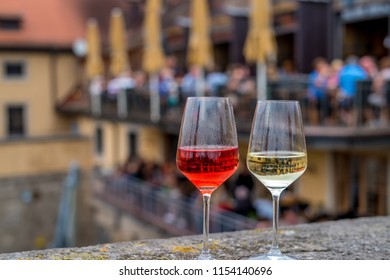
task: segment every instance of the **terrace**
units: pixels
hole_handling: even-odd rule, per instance
[[[301,106],[304,120],[308,148],[335,149],[367,148],[374,147],[380,148],[390,145],[390,117],[389,111],[390,97],[390,86],[387,86],[387,106],[379,110],[372,109],[368,103],[368,95],[370,94],[372,81],[358,81],[357,86],[357,93],[354,98],[352,110],[348,114],[348,122],[343,118],[341,109],[332,99],[320,101],[318,105],[314,105],[307,99],[307,80],[305,76],[296,78],[269,82],[268,87],[268,99],[279,100],[298,100]],[[79,96],[75,98],[69,98],[57,107],[58,111],[65,114],[73,114],[78,113],[85,114],[97,119],[153,125],[166,132],[177,135],[180,127],[180,123],[185,101],[179,93],[177,97],[173,99],[160,100],[160,121],[151,121],[151,101],[148,93],[141,93],[134,90],[123,91],[116,96],[111,96],[105,92],[99,97],[100,109],[97,111],[92,108],[89,96],[80,89],[71,94]],[[232,100],[234,107],[238,133],[245,138],[249,136],[252,119],[256,104],[256,97],[252,95],[239,96],[224,92],[220,95],[229,96]]]

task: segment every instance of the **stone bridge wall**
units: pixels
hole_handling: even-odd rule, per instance
[[[390,217],[364,218],[302,225],[285,228],[280,231],[280,247],[283,252],[299,259],[346,259],[350,260],[359,259],[369,260],[374,259],[390,259]],[[185,236],[180,238],[145,240],[139,241],[105,244],[94,246],[77,248],[55,249],[4,254],[0,254],[0,259],[65,259],[132,260],[147,259],[151,260],[174,259],[194,259],[199,253],[200,248],[201,236]],[[259,229],[255,230],[227,233],[211,234],[211,250],[217,259],[246,259],[253,255],[266,252],[271,242],[271,229]]]

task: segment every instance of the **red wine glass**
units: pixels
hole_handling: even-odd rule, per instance
[[[203,197],[203,242],[202,251],[200,255],[197,259],[205,260],[214,259],[209,250],[209,215],[211,194],[227,179],[234,173],[238,166],[239,159],[237,133],[232,105],[230,99],[217,97],[191,97],[187,99],[181,125],[176,160],[178,169],[198,188]]]

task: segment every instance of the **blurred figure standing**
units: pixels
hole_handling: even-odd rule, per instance
[[[329,115],[328,124],[333,125],[338,121],[338,106],[339,84],[339,79],[340,71],[345,63],[342,60],[338,59],[334,59],[331,63],[329,76],[327,84],[327,88],[329,100]]]
[[[309,102],[310,114],[309,112],[310,123],[315,125],[319,124],[320,120],[324,120],[327,114],[328,108],[328,104],[327,87],[330,71],[328,62],[322,57],[317,57],[313,63],[314,69],[309,76],[308,98]]]
[[[344,124],[348,125],[352,125],[354,120],[353,114],[354,116],[353,104],[354,98],[356,94],[356,82],[368,78],[368,74],[358,63],[358,58],[353,55],[348,57],[346,61],[346,65],[340,70],[339,77],[339,85],[340,89],[339,100],[340,114],[341,120]]]
[[[368,78],[375,79],[375,78],[378,74],[379,73],[377,65],[374,58],[371,56],[368,55],[361,57],[359,61],[360,66],[365,70],[368,76]]]
[[[171,105],[167,103],[175,98],[176,101],[177,97],[177,89],[178,87],[174,76],[174,72],[172,68],[171,68],[166,67],[162,68],[160,72],[159,83],[159,88],[160,102],[163,109],[164,111],[168,105]]]
[[[119,93],[123,90],[127,90],[135,88],[136,84],[135,81],[132,76],[132,72],[129,70],[124,72],[123,72],[117,77],[112,78],[108,83],[108,93],[110,97],[115,98],[116,98]]]
[[[292,60],[288,59],[284,60],[283,61],[280,70],[278,74],[280,78],[288,78],[297,74],[297,72],[294,65]]]
[[[331,63],[330,67],[330,71],[328,80],[328,84],[327,86],[329,91],[337,91],[339,86],[339,80],[340,72],[344,65],[343,61],[340,59],[334,59]]]
[[[188,73],[184,75],[184,76],[181,82],[181,92],[183,95],[183,100],[187,97],[194,96],[196,96],[197,80],[197,78],[200,74],[200,70],[198,66],[191,66],[191,67]]]
[[[228,79],[227,75],[220,70],[216,65],[213,70],[207,75],[206,80],[207,88],[211,96],[223,96],[223,92],[225,87],[228,80]]]
[[[138,71],[134,73],[135,89],[136,92],[141,95],[148,95],[149,93],[149,89],[146,79],[145,73],[141,71]]]
[[[234,64],[230,66],[229,73],[229,78],[227,82],[227,91],[226,96],[230,98],[234,107],[238,107],[240,97],[242,97],[246,92],[242,91],[249,74],[249,72],[246,66],[239,64]]]
[[[236,64],[231,66],[231,68],[229,72],[229,78],[227,86],[228,93],[231,94],[238,96],[241,95],[242,86],[246,79],[248,74],[244,66],[240,64]]]
[[[380,61],[380,70],[376,76],[373,81],[373,91],[368,98],[368,102],[373,109],[373,114],[375,111],[379,112],[379,123],[387,123],[389,120],[389,99],[390,89],[388,88],[390,83],[390,56],[386,56],[388,57],[383,57]],[[374,118],[374,116],[371,117]]]

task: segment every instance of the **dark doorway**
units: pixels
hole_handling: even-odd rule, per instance
[[[129,132],[128,135],[128,155],[129,157],[133,157],[137,156],[137,136],[135,132]]]
[[[388,52],[383,43],[384,40],[387,34],[388,24],[388,18],[381,18],[379,19],[369,20],[346,24],[344,30],[345,36],[343,54],[346,56],[354,54],[358,56],[371,55],[377,58],[380,58],[387,55]]]

